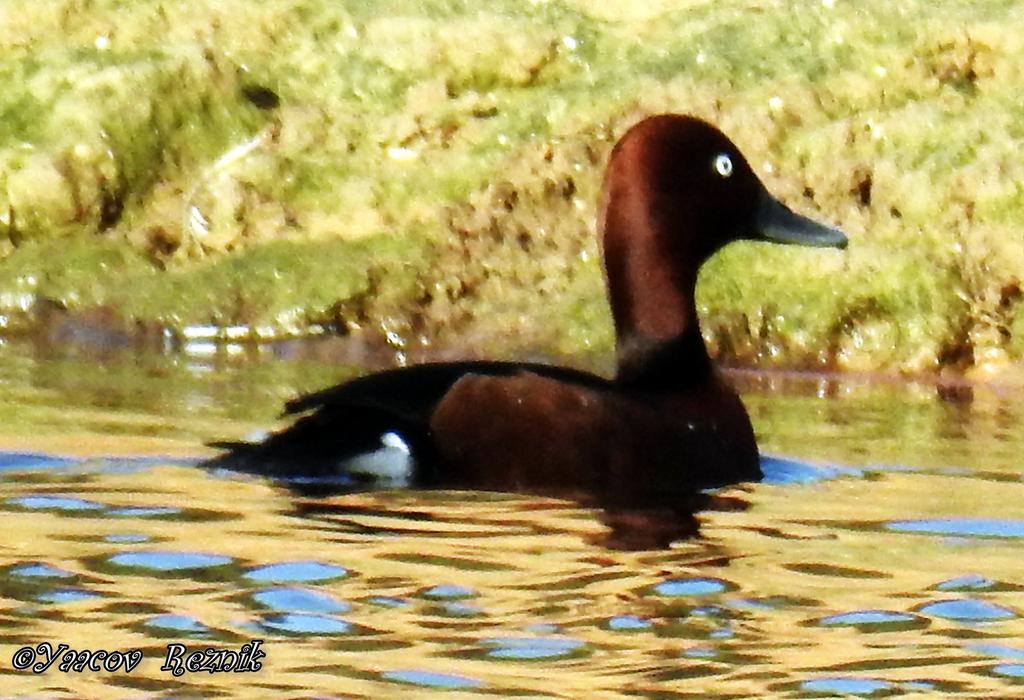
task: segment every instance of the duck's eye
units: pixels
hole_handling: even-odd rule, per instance
[[[715,171],[722,177],[729,177],[733,171],[733,164],[731,159],[727,153],[720,153],[714,158],[713,165]]]

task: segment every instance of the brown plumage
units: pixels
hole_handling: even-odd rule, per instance
[[[209,464],[278,476],[343,477],[368,486],[387,485],[480,489],[576,497],[613,506],[668,506],[703,488],[760,477],[758,454],[749,418],[737,395],[721,378],[709,360],[699,329],[693,294],[699,268],[715,252],[734,240],[749,239],[845,248],[844,234],[799,216],[771,197],[735,146],[718,129],[692,116],[660,115],[644,119],[625,134],[613,150],[607,167],[599,216],[605,269],[617,340],[618,368],[613,380],[570,369],[530,363],[478,362],[428,364],[366,376],[289,403],[287,412],[303,415],[290,427],[257,444],[238,444]],[[388,466],[356,455],[376,450],[388,432],[401,437],[392,457],[409,453],[406,465]]]

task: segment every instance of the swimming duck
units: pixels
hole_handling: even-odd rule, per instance
[[[482,361],[423,364],[364,376],[286,403],[286,415],[298,417],[292,425],[258,443],[235,443],[207,465],[284,477],[341,478],[366,488],[391,487],[459,488],[553,495],[623,505],[667,503],[705,488],[761,477],[753,426],[738,396],[716,372],[702,340],[694,298],[698,268],[717,251],[732,241],[753,240],[845,249],[847,238],[841,231],[796,214],[769,194],[736,146],[717,128],[694,116],[665,114],[646,118],[628,130],[613,148],[605,174],[599,217],[608,294],[616,332],[617,372],[611,379],[572,369],[533,363]]]

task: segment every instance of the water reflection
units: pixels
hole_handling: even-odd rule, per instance
[[[285,395],[337,379],[336,367],[218,368],[197,379],[192,370],[161,359],[107,366],[101,379],[89,378],[79,363],[0,362],[0,392],[10,445],[0,459],[0,687],[11,696],[162,697],[372,697],[486,694],[538,697],[1018,697],[1024,680],[1024,590],[1019,579],[1024,500],[1019,457],[1024,438],[1024,409],[1011,392],[798,377],[738,376],[768,458],[765,483],[724,489],[678,511],[607,511],[599,505],[528,496],[444,492],[312,493],[263,479],[203,472],[191,466],[206,436],[240,434],[264,425]],[[24,672],[11,666],[15,651],[44,642],[80,649],[141,649],[144,659],[132,673]],[[173,675],[160,669],[169,642],[237,650],[252,639],[264,639],[265,665],[259,673]]]

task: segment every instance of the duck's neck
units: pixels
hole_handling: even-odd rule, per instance
[[[617,339],[617,380],[624,383],[671,387],[703,381],[712,370],[700,331],[695,302],[696,269],[689,251],[684,249],[666,249],[666,236],[659,236],[645,224],[649,219],[624,212],[619,207],[605,210],[604,229],[604,251],[609,297]]]
[[[618,341],[616,382],[623,385],[654,390],[663,389],[675,389],[701,384],[714,372],[699,328],[695,324],[692,328],[670,339],[653,339],[635,335]]]

